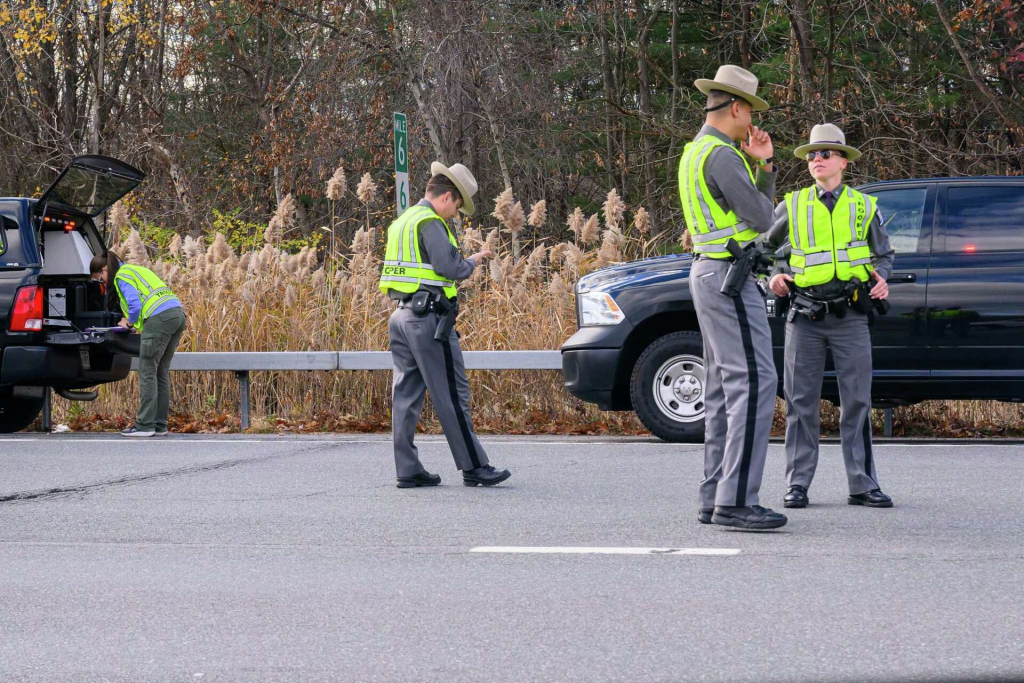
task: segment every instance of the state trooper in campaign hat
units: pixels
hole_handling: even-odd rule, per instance
[[[875,302],[886,301],[894,254],[874,197],[858,192],[842,182],[848,164],[860,158],[862,152],[847,144],[845,134],[837,126],[827,123],[812,127],[809,143],[795,148],[796,157],[806,161],[814,184],[788,195],[776,210],[776,222],[767,241],[770,249],[789,243],[788,260],[778,264],[769,284],[774,292],[789,303],[786,328],[784,382],[786,417],[787,492],[783,500],[786,508],[805,508],[809,503],[808,492],[819,460],[820,399],[827,352],[831,352],[839,386],[841,446],[849,485],[848,504],[870,507],[893,507],[892,499],[881,491],[872,447],[871,420],[872,347],[869,323],[877,309],[886,310]]]
[[[686,145],[679,167],[679,186],[684,215],[696,255],[688,278],[703,340],[707,375],[706,395],[704,478],[700,485],[698,521],[745,529],[771,529],[786,525],[787,517],[759,505],[759,493],[774,410],[777,382],[764,299],[752,275],[740,283],[737,297],[722,292],[732,260],[727,246],[732,239],[745,249],[755,249],[771,226],[776,177],[771,136],[752,125],[752,112],[766,110],[769,104],[757,96],[757,76],[739,66],[720,66],[714,79],[699,79],[694,85],[707,96],[706,121],[694,140]],[[750,162],[757,165],[756,177]]]
[[[430,392],[432,403],[457,466],[467,486],[494,486],[509,478],[511,472],[491,467],[485,450],[474,433],[470,410],[470,393],[458,334],[453,327],[458,308],[457,281],[467,279],[492,253],[487,249],[465,259],[447,222],[460,212],[471,216],[478,182],[463,164],[446,165],[434,161],[424,198],[394,221],[387,231],[387,249],[379,288],[398,304],[389,321],[390,348],[394,364],[393,383],[392,425],[398,488],[437,486],[441,476],[427,472],[419,458],[414,438],[426,392]]]

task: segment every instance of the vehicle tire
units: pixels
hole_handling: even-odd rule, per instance
[[[4,391],[0,390],[0,433],[11,433],[19,431],[31,425],[41,412],[43,405],[43,398],[38,399],[21,397],[12,398],[10,387]]]
[[[684,443],[701,443],[704,439],[704,400],[706,379],[702,338],[699,332],[685,331],[671,333],[656,339],[641,353],[633,369],[630,384],[630,393],[634,409],[643,424],[656,436],[664,441]]]

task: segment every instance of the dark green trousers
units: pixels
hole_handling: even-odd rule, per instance
[[[186,318],[182,308],[178,307],[164,311],[145,320],[141,338],[138,374],[141,404],[135,424],[140,431],[166,431],[168,427],[168,419],[170,388],[169,370],[171,361],[186,326]]]

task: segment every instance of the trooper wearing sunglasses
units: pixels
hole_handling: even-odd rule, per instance
[[[844,134],[835,124],[814,125],[808,144],[795,148],[796,158],[805,159],[815,184],[787,195],[775,212],[776,221],[766,243],[770,250],[789,242],[790,252],[785,263],[780,262],[769,283],[774,294],[789,301],[785,342],[784,385],[786,416],[787,492],[783,500],[786,508],[805,508],[809,503],[808,491],[814,476],[819,454],[820,398],[827,351],[831,350],[839,384],[841,445],[849,482],[849,504],[871,507],[893,507],[892,499],[881,492],[871,446],[871,399],[872,361],[869,322],[873,300],[886,300],[894,253],[873,197],[856,191],[842,182],[847,165],[862,156],[859,150],[847,145]]]

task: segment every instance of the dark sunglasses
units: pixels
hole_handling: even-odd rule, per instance
[[[823,160],[828,160],[834,154],[844,157],[846,156],[842,151],[837,150],[824,149],[806,153],[805,157],[808,162],[815,160],[816,157],[820,155]]]

